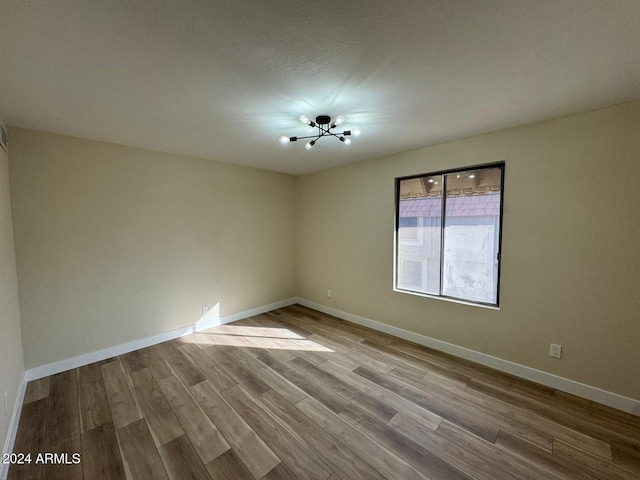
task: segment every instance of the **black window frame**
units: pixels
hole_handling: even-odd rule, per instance
[[[395,177],[395,201],[393,279],[393,290],[397,292],[438,299],[446,300],[473,305],[500,308],[501,293],[502,251],[504,209],[505,193],[504,195],[506,161],[492,163],[468,166],[453,169],[430,172],[400,177]],[[443,294],[443,284],[442,279],[443,271],[444,231],[446,224],[445,210],[446,206],[446,181],[447,175],[474,171],[491,168],[500,168],[500,203],[497,263],[496,303],[482,302]],[[427,293],[398,287],[398,269],[400,240],[399,233],[400,205],[400,189],[402,181],[413,179],[433,176],[442,175],[443,183],[442,188],[441,219],[440,232],[441,230],[440,276],[439,294]]]

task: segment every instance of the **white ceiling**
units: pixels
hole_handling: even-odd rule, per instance
[[[308,1],[294,0],[42,0],[0,0],[0,116],[6,124],[297,174],[303,174],[445,141],[628,101],[640,98],[640,0],[393,0]],[[301,141],[285,146],[278,144],[279,135],[306,135],[314,132],[297,119],[302,112],[309,116],[345,114],[346,126],[363,130],[348,148],[333,138],[324,138],[309,152]]]

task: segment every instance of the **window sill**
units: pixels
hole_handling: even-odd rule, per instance
[[[484,304],[467,301],[446,297],[416,292],[396,288],[392,288],[394,292],[433,299],[470,306],[483,308],[491,310],[500,311],[500,307],[498,306]]]

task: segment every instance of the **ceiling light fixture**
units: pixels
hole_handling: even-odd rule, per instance
[[[342,115],[338,115],[332,123],[330,115],[320,115],[316,117],[314,122],[305,115],[301,115],[298,119],[311,127],[317,127],[318,131],[316,135],[297,137],[280,136],[279,140],[281,144],[285,144],[303,139],[313,139],[305,144],[305,149],[310,150],[320,138],[327,136],[332,136],[337,138],[346,145],[351,145],[351,139],[346,137],[353,135],[357,136],[361,133],[360,130],[347,130],[340,132],[332,131],[339,125],[345,122],[346,118]]]

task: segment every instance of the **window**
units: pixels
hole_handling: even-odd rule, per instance
[[[493,165],[396,179],[396,194],[395,289],[424,295],[442,297],[495,306],[499,305],[499,283],[504,164]]]

